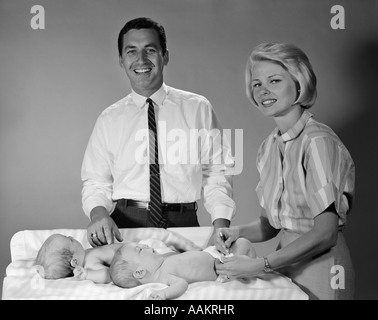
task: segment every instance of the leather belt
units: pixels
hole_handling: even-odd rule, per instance
[[[162,210],[169,211],[181,211],[181,209],[184,209],[195,210],[197,205],[195,201],[190,203],[163,203],[162,206]],[[126,206],[134,207],[148,210],[149,204],[149,202],[133,200],[131,199],[121,199],[116,202],[121,202],[121,204],[126,204]]]

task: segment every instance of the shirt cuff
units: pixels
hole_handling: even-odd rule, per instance
[[[114,202],[109,205],[109,203],[104,202],[103,199],[100,199],[96,198],[94,199],[90,199],[86,200],[83,204],[83,209],[86,216],[90,219],[90,214],[93,209],[94,208],[100,206],[105,207],[108,213],[111,214],[114,210],[116,203]]]
[[[211,216],[212,223],[217,219],[226,219],[231,221],[231,220],[235,214],[236,210],[237,209],[226,206],[215,206],[212,211]]]

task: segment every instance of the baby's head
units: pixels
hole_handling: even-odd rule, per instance
[[[61,234],[53,234],[45,240],[38,253],[35,264],[42,267],[42,276],[46,279],[58,279],[73,276],[73,271],[76,266],[82,266],[84,262],[85,251],[82,245],[76,240],[74,238],[65,236]]]
[[[130,288],[151,282],[156,271],[161,265],[163,261],[163,256],[155,252],[151,247],[133,242],[125,244],[120,248],[116,252],[111,263],[109,271],[113,283],[120,287],[126,288]]]

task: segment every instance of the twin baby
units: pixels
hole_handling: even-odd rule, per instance
[[[149,298],[159,300],[174,299],[184,294],[190,283],[202,281],[211,281],[220,280],[215,270],[215,261],[222,258],[222,254],[216,250],[213,245],[203,250],[190,241],[177,241],[181,244],[177,250],[184,250],[184,252],[173,251],[165,243],[158,239],[148,239],[144,241],[136,242],[110,244],[99,247],[84,249],[80,242],[71,237],[60,234],[54,234],[45,240],[38,253],[35,264],[41,266],[42,276],[46,279],[56,279],[74,276],[76,279],[83,280],[87,279],[99,283],[111,283],[124,288],[130,288],[149,283],[162,283],[168,286],[161,290],[153,291]],[[247,239],[240,238],[230,247],[232,254],[241,255],[256,256],[255,250]]]

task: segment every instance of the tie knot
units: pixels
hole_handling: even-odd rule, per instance
[[[145,101],[149,104],[152,104],[153,101],[151,101],[153,100],[149,98]]]

